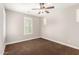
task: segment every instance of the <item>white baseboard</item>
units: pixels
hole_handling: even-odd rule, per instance
[[[50,39],[51,38],[44,37],[40,37],[54,42],[55,42],[63,45],[71,47],[77,49],[79,49],[79,47],[71,45],[67,43],[62,42]],[[33,40],[31,39],[41,38],[39,37],[33,37],[35,38],[31,38],[22,40],[12,42],[6,43],[6,45],[11,44],[18,43],[24,41]]]
[[[66,43],[54,40],[51,39],[46,37],[42,37],[42,38],[55,42],[63,45],[68,46],[72,48],[77,49],[79,50],[79,47],[71,45],[71,44]]]
[[[41,38],[39,37],[32,37],[34,38],[30,38],[17,41],[5,43],[7,44],[5,45],[17,43],[25,41],[32,40],[37,38]]]

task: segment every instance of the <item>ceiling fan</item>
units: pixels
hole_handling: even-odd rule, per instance
[[[53,9],[54,7],[55,6],[51,6],[47,7],[45,4],[47,3],[39,3],[40,8],[34,8],[31,10],[39,10],[38,14],[45,13],[51,13],[47,10],[49,9]]]

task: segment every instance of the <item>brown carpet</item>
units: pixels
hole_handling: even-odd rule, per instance
[[[47,39],[37,38],[39,39],[35,39],[31,40],[18,43],[7,45],[5,49],[5,53],[3,54],[8,55],[79,55],[79,50],[68,47],[57,43],[46,40]]]

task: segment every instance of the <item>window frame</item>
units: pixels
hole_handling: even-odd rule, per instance
[[[33,33],[33,22],[31,17],[24,16],[24,35],[32,34]],[[29,26],[29,25],[27,25],[25,23],[27,23],[28,21],[31,21],[31,28],[30,28],[31,32],[26,31],[26,26]],[[27,22],[26,21],[27,21]],[[28,24],[29,24],[29,23]]]

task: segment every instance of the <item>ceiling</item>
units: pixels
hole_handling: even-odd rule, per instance
[[[4,6],[5,4],[5,8],[11,10],[23,13],[32,15],[39,16],[39,17],[43,16],[43,14],[39,14],[38,15],[39,10],[31,10],[34,8],[40,8],[38,3],[5,3]],[[50,3],[52,4],[48,4],[48,6],[53,6],[51,5],[55,6],[55,9],[48,10],[51,12],[52,14],[52,11],[58,8],[63,9],[61,8],[65,8],[76,4],[72,3]],[[44,16],[45,15],[47,14],[44,14]]]

